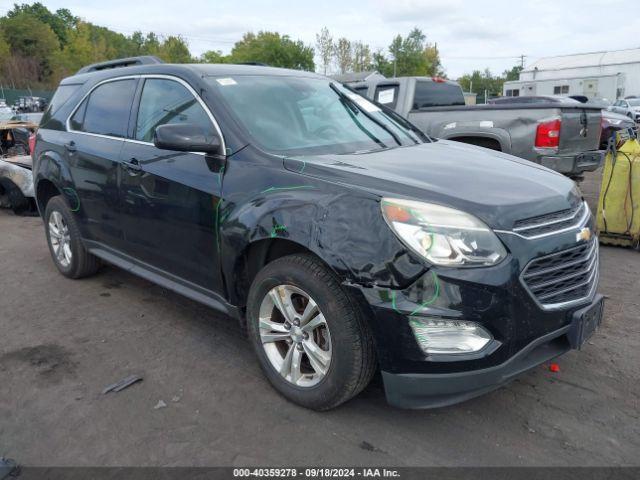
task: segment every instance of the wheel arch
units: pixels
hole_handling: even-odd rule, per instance
[[[69,169],[60,155],[56,152],[52,150],[42,151],[34,164],[34,177],[36,205],[41,216],[43,216],[48,202],[53,196],[62,195],[67,190],[72,190],[73,180]],[[69,200],[65,194],[68,202]]]
[[[50,199],[56,196],[61,194],[61,192],[54,182],[46,178],[43,178],[37,181],[36,188],[36,204],[41,217],[43,217],[46,209],[46,206]]]
[[[478,131],[470,129],[471,130],[461,130],[442,135],[443,139],[455,141],[480,146],[485,146],[484,143],[491,142],[492,146],[497,146],[496,150],[507,153],[511,152],[511,138],[508,132],[498,129],[494,129],[494,131]]]
[[[229,299],[232,304],[245,307],[250,287],[258,272],[268,264],[278,259],[289,255],[298,254],[306,254],[314,256],[326,266],[333,270],[331,266],[316,253],[303,244],[293,240],[282,238],[265,238],[249,243],[246,247],[238,256],[236,260],[235,275],[231,277],[231,282],[227,285],[229,293]]]

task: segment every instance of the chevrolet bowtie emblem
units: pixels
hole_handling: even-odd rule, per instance
[[[583,227],[576,235],[576,240],[577,242],[584,241],[588,242],[592,237],[592,233],[589,227]]]

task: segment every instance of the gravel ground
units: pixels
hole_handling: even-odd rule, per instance
[[[299,408],[280,397],[263,378],[247,341],[242,338],[235,322],[204,307],[115,268],[104,268],[97,276],[77,282],[58,275],[50,259],[40,219],[20,217],[0,211],[0,454],[32,466],[104,466],[325,465],[464,466],[543,465],[639,465],[640,328],[639,324],[640,252],[603,246],[601,253],[601,291],[609,297],[603,326],[582,351],[571,352],[559,359],[560,372],[554,373],[542,366],[493,393],[456,406],[430,411],[404,411],[387,406],[379,378],[358,397],[332,412],[316,413]],[[145,380],[119,393],[101,394],[103,387],[136,372]],[[583,187],[592,203],[597,196],[598,176],[586,178]]]

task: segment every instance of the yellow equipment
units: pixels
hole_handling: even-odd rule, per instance
[[[640,248],[640,143],[638,139],[627,135],[627,139],[618,150],[612,146],[606,156],[598,205],[597,221],[600,243]],[[615,139],[619,142],[626,137],[619,136]]]

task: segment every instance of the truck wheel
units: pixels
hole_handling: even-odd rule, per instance
[[[81,237],[74,217],[62,196],[55,196],[47,203],[44,217],[46,236],[50,251],[55,265],[64,276],[75,279],[81,278],[94,274],[99,268],[100,264],[99,259],[87,251],[81,241]]]
[[[251,286],[247,306],[247,326],[249,335],[263,371],[274,387],[286,398],[302,406],[316,410],[327,410],[333,408],[355,396],[369,383],[375,371],[375,353],[373,339],[360,309],[341,287],[335,274],[314,257],[306,254],[295,254],[278,259],[270,263],[259,272]]]

